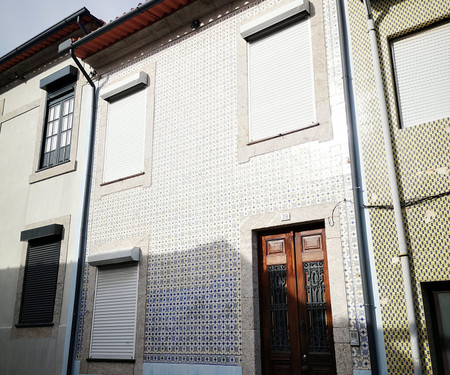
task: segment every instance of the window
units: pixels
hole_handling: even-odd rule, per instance
[[[128,250],[124,250],[103,254],[95,254],[89,258],[89,264],[98,266],[94,303],[90,351],[90,359],[105,359],[128,360],[134,359],[136,327],[137,301],[139,270],[138,265],[140,251],[139,247]]]
[[[142,72],[121,83],[117,86],[114,86],[103,93],[102,98],[108,101],[108,109],[105,148],[103,174],[103,183],[110,183],[123,179],[139,175],[144,173],[144,158],[146,122],[146,101],[148,81],[148,75]]]
[[[60,256],[62,229],[62,225],[55,224],[35,229],[21,232],[21,241],[28,241],[28,247],[27,251],[20,307],[19,317],[17,326],[44,326],[53,325],[53,319],[56,291],[57,287]]]
[[[55,166],[66,162],[70,160],[70,152],[72,140],[72,129],[74,113],[75,95],[75,84],[78,74],[78,70],[72,66],[68,66],[40,81],[40,87],[47,91],[47,103],[45,124],[43,134],[39,169],[43,169]]]
[[[450,310],[450,282],[431,282],[422,284],[425,310],[432,357],[433,364],[437,373],[446,375],[450,374],[450,317],[448,313]]]
[[[248,82],[249,94],[249,141],[252,142],[288,133],[311,126],[316,124],[314,87],[310,27],[310,19],[305,19],[250,42],[248,46],[249,64]]]
[[[61,97],[49,101],[47,119],[46,123],[41,164],[41,168],[47,168],[68,161],[70,158],[70,149],[73,118],[74,102],[74,92],[72,88],[68,93],[64,93]]]
[[[322,5],[320,1],[295,0],[284,5],[276,5],[268,12],[263,10],[261,14],[246,21],[240,25],[237,40],[238,95],[237,99],[238,137],[237,142],[239,163],[247,162],[250,158],[307,142],[316,141],[322,142],[331,140],[333,137],[327,76],[325,41]]]
[[[450,23],[446,23],[392,41],[391,46],[396,87],[398,108],[401,123],[403,127],[408,127],[450,117],[450,90],[450,68],[449,64],[450,58]]]
[[[101,86],[99,108],[100,117],[99,126],[99,151],[97,155],[96,188],[94,192],[94,199],[99,199],[103,196],[132,188],[151,185],[151,175],[155,81],[156,63],[150,63],[139,72],[133,72],[116,81],[107,75],[104,82],[99,82]]]

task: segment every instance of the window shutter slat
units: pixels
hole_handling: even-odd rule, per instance
[[[255,41],[249,44],[249,140],[254,141],[283,134],[310,126],[316,122],[312,54],[310,30],[310,21],[307,19]]]
[[[53,322],[53,315],[59,265],[60,249],[61,241],[45,242],[41,240],[29,243],[25,271],[19,319],[19,324],[48,324]]]
[[[93,322],[90,353],[91,358],[114,359],[134,359],[135,341],[137,297],[138,277],[138,265],[132,265],[130,266],[124,266],[98,269],[97,284],[94,306]]]
[[[450,117],[450,23],[449,23],[411,35],[393,42],[392,46],[399,104],[403,126],[406,127]]]
[[[144,171],[144,147],[145,133],[146,111],[146,90],[142,90],[115,101],[109,103],[108,112],[108,119],[106,135],[105,157],[104,161],[103,182],[108,182],[113,181],[140,173]]]

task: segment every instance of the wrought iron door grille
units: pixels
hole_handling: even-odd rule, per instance
[[[288,312],[286,275],[286,265],[272,265],[267,267],[269,276],[270,294],[270,309],[272,326],[271,327],[271,347],[272,351],[283,352],[290,352],[289,337]]]
[[[328,337],[328,328],[326,320],[326,309],[324,277],[324,272],[323,261],[322,261],[304,263],[305,284],[306,294],[306,307],[308,311],[309,319],[309,348],[310,352],[330,352],[330,347]]]

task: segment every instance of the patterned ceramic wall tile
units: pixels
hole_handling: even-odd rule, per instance
[[[335,6],[335,0],[324,1],[324,11],[334,140],[322,143],[310,142],[251,158],[247,163],[239,164],[237,158],[237,93],[236,30],[239,23],[274,6],[277,0],[255,2],[202,28],[190,35],[155,51],[111,73],[105,79],[113,81],[152,62],[156,62],[154,131],[153,138],[152,181],[150,188],[136,188],[105,196],[91,203],[89,246],[142,235],[148,236],[148,273],[144,354],[146,362],[191,363],[237,365],[242,362],[242,323],[239,243],[240,221],[242,217],[326,203],[340,203],[339,214],[345,271],[349,319],[349,326],[360,329],[362,346],[353,350],[353,369],[366,369],[370,367],[358,258],[351,185]],[[84,329],[80,324],[79,355]]]
[[[424,373],[432,374],[431,362],[421,290],[421,283],[427,281],[450,280],[450,257],[449,244],[450,222],[448,214],[450,208],[448,195],[450,183],[448,168],[450,164],[449,141],[450,135],[448,118],[403,129],[399,126],[389,42],[396,37],[410,33],[449,18],[450,2],[446,0],[432,1],[386,1],[372,1],[376,27],[378,31],[378,50],[381,60],[386,101],[388,107],[391,135],[393,143],[397,177],[402,201],[408,206],[404,211],[404,220],[411,259],[410,266],[413,280],[416,312],[420,341],[422,365]],[[381,302],[388,368],[390,373],[407,373],[412,371],[412,364],[401,267],[399,263],[395,228],[392,210],[383,208],[370,209],[370,216],[378,284]],[[355,74],[356,99],[358,107],[358,119],[363,149],[364,166],[367,180],[369,203],[373,205],[385,205],[391,202],[384,152],[378,105],[365,15],[362,3],[357,0],[350,0],[349,5]]]

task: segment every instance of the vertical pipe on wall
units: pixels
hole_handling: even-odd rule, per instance
[[[80,237],[80,248],[77,262],[76,277],[76,284],[74,296],[73,310],[70,328],[71,330],[68,356],[67,361],[67,374],[70,375],[73,373],[78,326],[77,327],[82,289],[83,276],[85,261],[87,237],[90,197],[92,180],[92,175],[94,152],[95,136],[97,109],[97,90],[95,85],[91,78],[74,54],[72,47],[69,52],[72,58],[85,77],[92,89],[92,101],[90,130],[88,142],[88,150],[86,172],[86,177],[84,189],[81,230]]]
[[[399,251],[399,256],[401,260],[407,313],[410,335],[410,339],[414,372],[415,375],[422,374],[417,326],[414,310],[414,303],[413,290],[411,280],[408,250],[402,212],[395,168],[388,116],[386,101],[379,57],[376,30],[370,5],[370,0],[363,0],[365,8],[367,19],[368,32],[371,46],[372,58],[375,79],[376,83],[378,100],[380,109],[381,122],[383,133],[385,151],[390,187],[394,210],[394,215],[398,241]]]
[[[350,46],[349,36],[345,11],[345,5],[342,0],[337,0],[336,4],[339,32],[339,36],[345,105],[349,148],[351,163],[350,165],[351,169],[353,197],[355,209],[355,217],[358,247],[359,260],[361,268],[361,282],[363,291],[364,307],[368,336],[370,356],[371,370],[373,374],[387,373],[384,357],[379,351],[385,349],[379,347],[378,343],[384,343],[382,333],[378,331],[376,322],[375,301],[374,292],[372,283],[373,277],[373,273],[369,256],[367,236],[367,226],[364,213],[362,191],[362,169],[359,150],[354,102],[353,87],[351,81]]]

